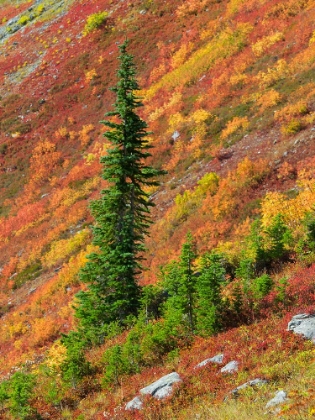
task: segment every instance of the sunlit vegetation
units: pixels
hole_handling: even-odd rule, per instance
[[[176,418],[257,419],[264,417],[266,403],[277,389],[287,389],[290,399],[280,410],[281,419],[314,417],[314,346],[286,331],[288,319],[296,313],[314,311],[315,271],[315,180],[314,164],[315,80],[315,0],[240,0],[172,2],[144,0],[118,2],[107,0],[23,1],[0,0],[0,357],[1,365],[0,418],[96,419],[115,412],[123,418],[164,419]],[[62,337],[79,326],[74,314],[75,295],[87,287],[81,283],[79,274],[86,263],[86,256],[98,251],[91,245],[93,220],[88,207],[109,184],[101,178],[100,158],[108,153],[109,144],[103,135],[107,128],[99,122],[112,107],[114,96],[107,88],[116,84],[118,46],[127,36],[130,41],[129,50],[134,55],[144,107],[139,112],[153,133],[147,137],[154,150],[148,165],[168,171],[160,187],[148,187],[146,191],[156,205],[152,213],[153,223],[146,241],[144,269],[138,280],[142,293],[138,318],[129,318],[127,328],[110,322],[97,346],[86,347],[74,339],[69,354]],[[144,386],[175,369],[184,380],[166,404],[147,399],[140,414],[124,412],[124,405]],[[217,366],[195,369],[197,363],[222,351],[228,360],[238,359],[241,367],[235,376],[219,375]],[[225,398],[233,388],[255,377],[267,378],[269,384],[258,389],[244,389],[237,399]]]

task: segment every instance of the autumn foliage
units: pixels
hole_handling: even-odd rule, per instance
[[[172,2],[142,0],[118,2],[69,0],[62,2],[4,1],[0,9],[0,172],[0,340],[1,378],[6,381],[18,367],[25,370],[0,390],[0,417],[11,419],[16,416],[15,391],[25,378],[27,398],[23,407],[23,415],[47,415],[51,418],[103,418],[104,411],[112,413],[158,376],[177,369],[185,380],[167,406],[147,400],[142,414],[119,412],[122,418],[188,418],[199,412],[206,418],[232,418],[233,403],[221,404],[230,389],[257,375],[268,379],[274,389],[288,383],[292,398],[281,413],[282,418],[314,416],[314,390],[306,372],[312,372],[313,351],[307,343],[285,331],[287,322],[296,312],[313,311],[314,301],[315,223],[314,146],[315,98],[314,61],[315,47],[314,0],[240,0]],[[95,251],[91,244],[89,201],[99,198],[99,191],[108,186],[100,177],[100,157],[107,154],[108,144],[100,121],[111,107],[114,98],[107,88],[116,84],[117,43],[121,43],[127,35],[130,40],[130,52],[135,56],[144,106],[140,113],[153,133],[147,138],[155,150],[148,164],[168,171],[160,186],[146,189],[156,206],[153,212],[154,222],[146,239],[145,269],[139,280],[155,303],[165,298],[158,285],[165,267],[178,263],[187,233],[192,232],[196,251],[195,271],[201,270],[203,257],[214,251],[224,257],[225,281],[221,289],[220,336],[194,337],[181,330],[172,331],[170,347],[166,338],[170,332],[162,305],[148,324],[139,324],[129,331],[111,331],[105,344],[86,351],[85,356],[93,371],[74,387],[65,378],[74,373],[65,366],[65,348],[59,338],[77,326],[72,309],[76,293],[84,288],[77,276],[86,261],[86,255]],[[197,370],[193,367],[202,360],[224,351],[228,361],[238,357],[242,367],[236,377],[219,376],[214,366]],[[105,389],[111,370],[110,355],[122,351],[122,364],[110,392]],[[240,413],[249,413],[246,403],[254,404],[255,395],[244,392],[236,404]],[[257,394],[264,402],[270,392],[264,388]],[[81,349],[77,347],[73,357],[80,361]],[[304,386],[295,390],[290,378]]]

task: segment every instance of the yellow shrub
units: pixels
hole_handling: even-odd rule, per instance
[[[300,131],[302,128],[302,124],[299,120],[295,119],[293,119],[286,124],[281,126],[281,133],[284,135],[293,135]]]
[[[227,6],[227,16],[231,16],[237,13],[239,9],[239,5],[240,6],[248,0],[230,0]]]
[[[92,69],[86,72],[85,73],[85,78],[86,82],[91,82],[96,76],[97,78],[97,73],[95,69]]]
[[[293,104],[290,104],[275,113],[275,119],[279,121],[288,121],[294,117],[305,115],[308,111],[308,106],[306,101],[302,100],[299,101]]]
[[[196,123],[198,124],[205,121],[206,120],[212,115],[207,111],[203,109],[197,109],[191,116],[192,120]]]
[[[176,13],[178,17],[185,17],[185,16],[190,14],[194,14],[200,11],[207,5],[208,1],[209,0],[192,0],[185,2],[181,5],[177,9]]]
[[[51,370],[59,372],[59,367],[60,367],[66,358],[67,352],[67,350],[65,346],[58,340],[51,346],[48,352],[47,357],[45,363]]]
[[[55,137],[58,139],[66,138],[68,136],[68,132],[66,127],[60,127],[55,133]]]
[[[281,101],[281,97],[280,93],[275,90],[271,89],[261,96],[257,101],[257,103],[260,107],[261,112],[263,112],[268,108],[272,107],[276,105]]]
[[[260,87],[264,88],[269,86],[281,79],[285,78],[289,73],[289,68],[287,62],[283,59],[279,59],[274,68],[269,68],[268,67],[267,72],[259,72],[257,76],[256,77],[259,83]]]
[[[315,30],[314,30],[311,37],[309,41],[309,44],[315,43]]]
[[[54,318],[47,316],[45,317],[37,318],[33,320],[32,327],[32,333],[30,341],[30,345],[37,346],[43,345],[47,341],[52,339],[57,333],[59,329],[58,324]]]
[[[170,116],[168,124],[169,124],[169,130],[167,130],[171,132],[178,128],[178,126],[184,122],[184,118],[179,112]]]
[[[92,124],[86,124],[88,125],[84,125],[79,133],[79,137],[82,146],[85,146],[90,142],[91,138],[89,134],[94,130],[94,125]]]
[[[184,44],[180,47],[178,51],[175,52],[171,60],[171,65],[173,69],[174,69],[183,64],[187,56],[192,49],[193,48],[193,44],[190,42],[188,44]]]
[[[201,76],[211,68],[217,61],[231,56],[242,50],[247,41],[247,37],[254,27],[248,23],[238,23],[236,29],[226,28],[219,33],[215,38],[210,40],[207,44],[196,51],[181,65],[177,68],[167,73],[156,83],[151,86],[145,93],[146,101],[148,101],[162,88],[173,89],[177,86],[183,86],[184,84]]]
[[[52,243],[50,251],[45,254],[41,259],[43,266],[47,267],[51,267],[58,262],[63,260],[80,248],[85,242],[89,236],[89,231],[86,229],[78,232],[73,236],[68,239],[63,239],[56,241]]]
[[[249,122],[247,117],[234,117],[233,120],[229,121],[227,124],[226,128],[222,131],[221,135],[221,139],[225,139],[230,135],[234,133],[240,129],[245,129],[249,126]]]
[[[96,29],[100,28],[105,22],[109,14],[105,11],[100,11],[102,12],[95,13],[89,16],[88,17],[85,26],[83,30],[83,36],[85,36]]]
[[[9,336],[12,338],[14,338],[24,334],[28,331],[28,328],[25,322],[14,322],[13,324],[9,326],[8,330],[9,332]]]
[[[230,80],[229,80],[231,85],[234,86],[239,84],[243,84],[248,78],[249,77],[245,74],[241,73],[235,73],[237,74],[233,74],[230,78]]]
[[[258,57],[262,56],[266,50],[277,42],[281,40],[283,40],[283,33],[281,32],[276,32],[272,34],[267,36],[266,36],[258,41],[254,44],[252,46],[252,50],[254,54]]]

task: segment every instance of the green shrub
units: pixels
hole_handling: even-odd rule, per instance
[[[83,30],[83,35],[85,36],[94,30],[100,28],[105,22],[107,18],[108,14],[106,11],[102,11],[88,16],[85,26]]]

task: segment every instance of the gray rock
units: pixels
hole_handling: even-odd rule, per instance
[[[138,410],[142,409],[143,403],[140,397],[137,396],[134,398],[126,404],[125,409],[126,410]]]
[[[180,137],[180,133],[177,131],[175,131],[172,136],[171,136],[174,141],[177,140],[178,137]]]
[[[217,355],[211,358],[206,359],[195,366],[195,369],[203,367],[210,363],[222,364],[224,356],[223,354],[217,354]]]
[[[257,378],[256,378],[245,383],[232,390],[231,393],[235,396],[237,396],[239,391],[246,388],[250,386],[251,387],[261,386],[268,383],[268,381],[263,379]]]
[[[283,403],[287,401],[287,394],[285,391],[281,390],[276,393],[274,398],[268,401],[266,405],[266,408],[270,408]]]
[[[171,387],[175,383],[181,382],[182,381],[178,373],[174,372],[163,377],[144,388],[141,389],[140,392],[143,395],[151,395],[155,397],[160,399],[163,394],[164,390],[162,393],[163,388],[167,387],[166,391],[168,396],[170,393],[168,388]]]
[[[154,394],[154,397],[157,399],[162,399],[168,397],[170,395],[171,395],[173,389],[171,385],[167,385],[162,388],[158,389]]]
[[[296,315],[295,315],[288,324],[288,331],[292,331],[297,334],[304,336],[306,338],[315,342],[315,315],[308,314],[304,313]]]
[[[238,367],[239,363],[236,361],[231,361],[221,369],[221,372],[224,373],[233,373],[238,371]]]
[[[143,395],[150,395],[157,399],[162,399],[168,396],[172,393],[173,389],[173,383],[177,383],[182,381],[179,375],[175,372],[167,375],[154,382],[146,387],[141,389],[140,392]],[[142,409],[143,404],[141,396],[137,396],[127,403],[124,410],[138,410]]]

